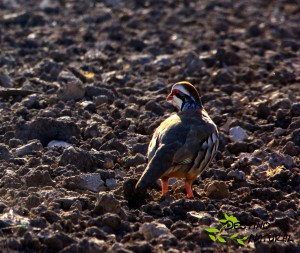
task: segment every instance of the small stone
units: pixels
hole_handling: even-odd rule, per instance
[[[31,108],[32,108],[37,105],[39,105],[39,99],[40,99],[37,94],[33,94],[28,96],[22,100],[22,104],[26,107],[30,109]]]
[[[145,156],[139,153],[136,154],[136,155],[132,157],[132,156],[127,158],[125,164],[128,167],[134,166],[138,166],[138,165],[146,163],[147,160]]]
[[[246,153],[250,152],[249,151],[249,144],[245,142],[233,142],[235,143],[230,143],[226,146],[230,153],[237,155],[243,152]]]
[[[148,241],[149,241],[154,238],[158,238],[159,236],[166,235],[170,235],[171,233],[169,229],[164,225],[160,223],[156,223],[154,222],[152,223],[146,223],[142,224],[139,230],[139,232],[143,234],[145,239]]]
[[[209,226],[214,220],[212,216],[206,212],[202,212],[190,211],[191,212],[187,212],[187,219],[189,220],[193,223],[197,223],[197,225],[205,225]]]
[[[7,145],[1,144],[0,145],[0,160],[9,160],[11,157],[11,155],[7,147],[5,146]]]
[[[96,106],[102,105],[104,104],[108,104],[108,97],[105,95],[100,95],[95,97],[94,96],[93,100]]]
[[[106,179],[105,183],[108,188],[113,188],[117,187],[117,179],[113,178],[108,178],[110,179]]]
[[[72,144],[62,141],[57,140],[53,140],[51,141],[47,144],[47,148],[48,147],[50,148],[55,146],[58,147],[68,147],[72,145]]]
[[[9,88],[13,87],[13,83],[11,79],[7,73],[3,73],[1,70],[0,75],[0,86],[7,88]]]
[[[104,97],[99,97],[102,99],[106,99],[102,102],[106,104],[108,103],[110,104],[114,102],[115,98],[114,92],[110,89],[97,87],[90,85],[91,86],[87,86],[86,91],[86,96],[92,99],[94,99],[94,97],[101,96],[106,96]],[[96,101],[95,100],[93,101],[96,105],[96,106],[98,105]]]
[[[230,134],[229,137],[232,142],[240,142],[245,140],[248,139],[248,136],[245,130],[242,128],[238,126],[236,127],[234,127],[230,128],[229,133]]]
[[[15,150],[13,153],[15,156],[22,156],[26,155],[35,154],[35,153],[43,150],[43,147],[40,141],[38,140],[33,140],[27,144],[20,147],[16,149]]]
[[[267,217],[268,213],[266,209],[263,207],[259,205],[254,205],[254,206],[251,211],[252,214],[259,217],[263,219]]]
[[[291,137],[291,141],[293,141],[295,145],[298,145],[296,146],[300,147],[300,129],[298,129],[293,132]]]
[[[297,146],[293,143],[295,142],[290,141],[288,142],[287,142],[283,149],[285,154],[292,156],[300,156],[300,147]]]
[[[272,106],[271,108],[272,110],[277,111],[279,109],[291,109],[292,103],[290,99],[286,98],[281,98],[283,99],[279,99],[276,101],[275,102]]]
[[[257,111],[257,115],[258,117],[263,119],[267,119],[271,112],[271,110],[267,103],[268,102],[262,102],[258,104]]]
[[[45,211],[40,215],[43,216],[49,223],[53,224],[51,223],[55,223],[61,219],[61,217],[55,212],[51,210],[47,210]]]
[[[237,181],[245,181],[246,177],[246,176],[245,172],[236,170],[232,170],[226,175],[230,178],[232,178],[236,180]]]
[[[290,219],[286,216],[282,217],[276,217],[274,223],[274,225],[278,227],[286,234],[290,229]]]
[[[206,196],[211,197],[209,198],[219,199],[228,198],[229,196],[229,191],[228,187],[226,183],[222,181],[214,181],[205,185],[204,189]]]
[[[61,156],[59,161],[59,165],[65,166],[69,164],[74,165],[78,168],[82,170],[83,169],[86,171],[90,171],[92,167],[96,167],[97,163],[96,159],[87,151],[79,149],[75,149],[73,146],[69,146],[64,150],[62,155]]]
[[[107,226],[111,228],[116,231],[116,230],[120,229],[121,225],[121,219],[119,215],[112,213],[107,213],[102,216],[102,225]]]
[[[58,75],[58,80],[61,85],[61,86],[58,92],[58,98],[64,100],[70,100],[74,99],[74,100],[83,98],[85,93],[85,88],[83,84],[80,79],[77,78],[73,73],[65,71],[63,71]]]
[[[36,207],[41,203],[41,199],[37,196],[32,194],[26,198],[26,202],[25,204],[26,208],[30,210],[32,208]]]
[[[31,187],[31,186],[35,187],[46,186],[53,186],[54,184],[54,183],[51,178],[49,172],[46,170],[37,168],[32,170],[27,174],[25,176],[25,180],[27,187]]]
[[[98,199],[94,211],[95,209],[95,212],[100,214],[109,213],[114,213],[119,214],[121,211],[120,203],[119,202],[113,195],[114,194],[104,192],[100,192],[98,196]]]
[[[280,128],[276,128],[274,131],[274,135],[276,136],[280,136],[284,134],[286,131],[285,129]]]
[[[271,155],[269,159],[269,166],[274,169],[279,166],[283,165],[284,159],[285,161],[285,158],[282,154],[278,153],[275,153],[271,154]]]
[[[295,117],[300,116],[300,102],[296,103],[293,103],[290,111],[290,115],[293,117]]]
[[[215,85],[231,84],[235,83],[234,76],[229,70],[223,68],[223,69],[218,70],[213,76],[213,83],[217,84]]]
[[[150,101],[146,103],[145,108],[148,111],[154,112],[155,114],[160,115],[160,116],[164,114],[164,110],[161,105],[157,102],[153,101]]]
[[[294,157],[292,157],[289,155],[285,156],[285,157],[283,161],[283,165],[290,169],[296,165],[296,163],[293,158]]]
[[[272,252],[271,247],[268,243],[264,242],[259,242],[255,244],[256,251],[254,252],[259,253],[270,253]]]
[[[84,101],[80,103],[80,104],[83,109],[93,113],[97,112],[96,111],[96,106],[94,102],[90,101]]]
[[[38,235],[39,238],[47,247],[56,251],[59,251],[69,245],[77,241],[74,239],[70,237],[66,234],[62,232],[58,231],[54,233],[52,231],[48,230],[42,230]]]
[[[95,192],[99,192],[104,183],[101,179],[100,174],[96,173],[89,173],[87,174],[82,174],[68,178],[67,180],[66,178],[66,183],[68,187],[74,189],[74,188],[77,189],[87,190]]]

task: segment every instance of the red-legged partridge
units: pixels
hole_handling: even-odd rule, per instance
[[[170,93],[167,98],[168,101],[173,101],[181,111],[172,115],[162,122],[155,131],[148,148],[148,165],[137,183],[135,188],[146,188],[160,178],[162,182],[162,195],[166,194],[168,186],[168,180],[173,177],[185,179],[185,187],[188,198],[193,197],[193,193],[191,188],[191,184],[202,171],[210,164],[217,152],[219,141],[219,134],[216,126],[203,107],[199,94],[194,86],[186,81],[174,84]]]

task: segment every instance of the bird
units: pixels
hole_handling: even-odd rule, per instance
[[[194,197],[191,186],[194,180],[200,175],[202,171],[206,169],[217,153],[219,142],[219,133],[217,127],[208,114],[202,105],[201,98],[196,88],[190,83],[186,81],[182,81],[174,84],[166,100],[171,102],[178,108],[179,112],[173,114],[163,121],[156,129],[149,144],[147,153],[148,163],[141,176],[135,186],[136,190],[141,189],[145,189],[160,179],[162,183],[162,195],[166,195],[168,188],[168,180],[171,178],[180,178],[185,180],[186,197],[190,198]]]

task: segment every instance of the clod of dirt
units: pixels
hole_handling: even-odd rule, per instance
[[[145,223],[140,227],[139,232],[143,234],[146,240],[149,241],[154,238],[156,238],[163,235],[171,235],[171,234],[170,230],[164,225],[159,223],[152,222],[154,223]]]
[[[147,200],[150,197],[146,189],[142,189],[136,190],[135,187],[137,180],[135,179],[128,179],[124,182],[123,187],[123,191],[124,197],[128,202],[128,206],[131,208],[140,208]]]
[[[214,181],[205,185],[204,189],[206,196],[210,197],[211,198],[219,199],[228,198],[230,194],[229,191],[229,189],[227,185],[224,181]]]
[[[49,186],[53,186],[54,184],[48,171],[49,170],[44,169],[37,167],[39,168],[32,169],[29,173],[25,175],[25,180],[26,184],[29,188],[31,186],[38,187]]]
[[[121,211],[121,207],[119,201],[115,198],[113,194],[110,193],[100,192],[98,196],[97,202],[95,206],[94,212],[98,214],[112,213],[119,214]]]
[[[64,185],[69,189],[76,189],[87,190],[95,192],[99,192],[102,186],[104,186],[104,182],[101,178],[100,174],[96,173],[89,173],[87,174],[81,174],[76,176],[70,177],[66,179]]]
[[[79,169],[86,171],[91,171],[97,166],[97,162],[96,158],[93,157],[93,155],[86,151],[79,149],[75,149],[72,145],[64,150],[62,155],[61,156],[59,161],[59,165],[65,166],[69,164],[74,165]]]
[[[12,153],[16,156],[22,156],[31,154],[35,154],[35,153],[40,151],[43,150],[43,147],[40,141],[38,140],[34,140],[32,141],[31,141],[27,144],[19,147],[15,149],[16,150]]]
[[[40,117],[33,120],[27,123],[18,126],[16,130],[16,138],[20,139],[25,142],[32,139],[39,139],[43,146],[47,146],[48,143],[52,140],[60,140],[68,142],[71,142],[71,138],[75,138],[79,140],[81,139],[80,134],[80,130],[78,126],[74,122],[71,118],[67,117],[63,117],[56,119],[48,118],[44,118]]]
[[[81,80],[76,77],[73,73],[67,71],[63,71],[58,75],[58,80],[61,85],[57,95],[59,99],[64,100],[70,100],[74,99],[75,100],[83,98],[85,93],[85,88]]]

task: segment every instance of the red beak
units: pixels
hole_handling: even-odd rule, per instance
[[[167,99],[165,100],[169,101],[173,100],[173,94],[171,92],[167,97]]]

